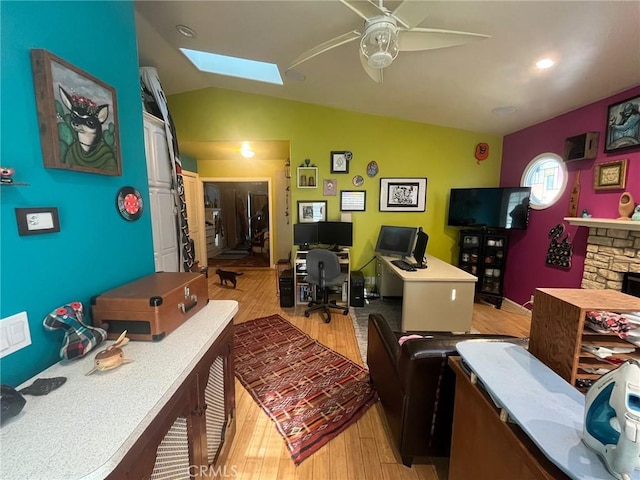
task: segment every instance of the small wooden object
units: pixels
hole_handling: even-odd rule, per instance
[[[129,363],[133,361],[125,358],[121,347],[127,344],[129,340],[126,336],[126,329],[116,341],[116,342],[96,355],[94,361],[94,368],[89,371],[86,375],[89,375],[93,373],[97,370],[104,371],[116,368],[124,363]]]
[[[571,192],[570,197],[568,213],[568,217],[576,217],[578,209],[578,202],[580,191],[580,170],[576,171],[576,175]]]

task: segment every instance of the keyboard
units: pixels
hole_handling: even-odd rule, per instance
[[[399,260],[391,260],[391,263],[395,266],[403,270],[408,271],[416,271],[416,268],[411,264],[403,260],[397,259]]]

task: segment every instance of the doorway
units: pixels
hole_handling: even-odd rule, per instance
[[[271,180],[267,178],[249,179],[205,178],[203,182],[206,238],[208,265],[212,267],[271,267],[273,247],[271,217],[272,208],[271,195]]]

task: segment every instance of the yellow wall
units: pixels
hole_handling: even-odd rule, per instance
[[[380,224],[422,226],[429,235],[428,253],[449,262],[454,260],[458,230],[446,226],[449,192],[452,187],[485,186],[498,186],[502,151],[502,137],[358,113],[269,97],[211,88],[171,96],[168,100],[180,141],[287,140],[291,142],[292,183],[291,190],[291,222],[297,222],[297,200],[328,200],[328,221],[340,220],[339,196],[322,196],[322,179],[337,178],[339,190],[358,189],[351,184],[353,176],[359,174],[366,179],[361,189],[367,190],[366,212],[353,212],[354,234],[351,269],[359,269],[372,258]],[[426,212],[416,213],[378,212],[380,177],[428,177]],[[319,169],[319,187],[315,189],[296,189],[295,184],[295,169],[308,157]],[[347,174],[331,174],[329,158],[331,150],[348,150],[354,153]],[[222,163],[217,167],[198,158],[198,169],[201,176],[219,176],[232,169]],[[475,145],[484,141],[490,145],[490,157],[479,164],[474,157]],[[375,178],[368,178],[365,167],[373,159],[379,164],[380,172]],[[257,176],[252,168],[239,168],[245,177]],[[366,276],[373,276],[372,262],[364,271]],[[277,190],[275,195],[285,195]]]

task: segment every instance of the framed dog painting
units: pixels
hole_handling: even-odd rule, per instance
[[[117,104],[115,89],[89,74],[78,69],[64,60],[45,50],[34,48],[31,52],[43,161],[45,167],[80,171],[105,175],[121,176],[122,171],[119,147]]]

